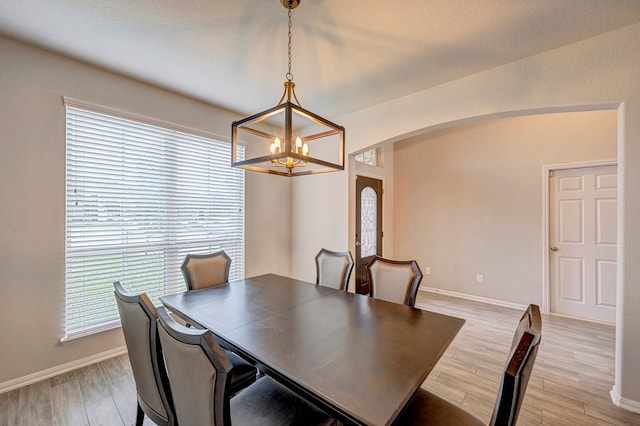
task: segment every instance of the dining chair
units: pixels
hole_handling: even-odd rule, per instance
[[[539,306],[531,304],[526,310],[520,320],[514,335],[510,351],[508,356],[490,423],[491,426],[511,426],[516,423],[536,357],[541,337],[542,324]],[[477,425],[485,424],[461,408],[423,389],[419,389],[413,400],[401,416],[397,424],[402,425],[454,425],[458,426]]]
[[[231,259],[224,251],[218,251],[207,254],[187,254],[181,266],[181,270],[183,274],[188,290],[195,290],[222,285],[228,282]],[[234,353],[227,351],[227,356],[230,360],[233,366],[231,387],[232,394],[235,394],[247,386],[255,382],[258,372],[257,368],[245,361]],[[188,320],[186,323],[187,327],[193,326]]]
[[[223,250],[207,254],[187,254],[181,266],[181,270],[187,285],[188,290],[192,290],[225,284],[228,281],[231,259]]]
[[[334,419],[314,405],[308,402],[267,376],[262,377],[234,397],[229,393],[231,363],[211,332],[207,330],[185,328],[176,322],[169,316],[164,308],[158,308],[159,322],[159,334],[166,363],[168,376],[174,399],[177,420],[181,426],[229,425],[233,424],[250,425],[329,425],[334,423]]]
[[[386,259],[376,255],[369,263],[367,267],[367,271],[370,287],[370,296],[375,298],[406,305],[414,307],[418,289],[423,276],[418,264],[415,260],[405,261]]]
[[[136,386],[137,396],[137,406],[136,425],[142,425],[145,413],[157,425],[176,425],[173,407],[173,403],[158,334],[156,309],[145,293],[139,294],[133,294],[127,293],[119,282],[114,282],[114,291],[130,362]]]
[[[341,252],[332,251],[322,248],[315,257],[316,267],[316,284],[347,291],[349,280],[354,264],[352,255],[349,251]]]

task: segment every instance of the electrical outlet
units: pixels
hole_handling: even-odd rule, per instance
[[[427,276],[431,274],[431,270],[430,267],[425,267],[424,270],[424,275]]]
[[[477,274],[476,277],[476,283],[481,284],[483,283],[484,279],[483,274]]]

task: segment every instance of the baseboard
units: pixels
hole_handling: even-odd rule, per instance
[[[126,353],[128,348],[124,345],[110,350],[77,360],[44,370],[30,374],[1,383],[0,384],[0,394],[50,378],[58,375],[108,359]]]
[[[440,294],[453,297],[474,301],[489,304],[510,308],[514,309],[523,310],[527,308],[527,305],[524,305],[500,300],[488,298],[483,297],[474,295],[436,288],[430,287],[420,287],[419,290],[422,291]]]
[[[570,315],[562,314],[554,312],[550,312],[549,315],[555,316],[582,321],[598,324],[603,325],[615,327],[617,323],[613,323],[605,321],[596,320],[592,319],[579,317]]]
[[[611,399],[614,405],[626,410],[637,413],[640,413],[640,402],[623,398],[619,393],[615,385],[610,392]]]

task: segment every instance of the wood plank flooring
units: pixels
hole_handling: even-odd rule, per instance
[[[615,331],[613,327],[553,316],[544,316],[543,321],[543,338],[518,423],[522,425],[640,425],[640,415],[617,408],[610,401],[609,392],[613,385]],[[423,385],[427,389],[457,404],[488,423],[493,408],[501,374],[514,331],[521,311],[419,291],[417,307],[464,318],[468,321]],[[123,355],[0,395],[0,426],[74,425],[135,425],[136,399],[135,386],[127,356]],[[144,425],[152,425],[148,418]]]
[[[609,393],[614,383],[614,355],[615,327],[555,316],[543,316],[543,324],[541,344],[517,425],[556,425],[560,426],[611,425],[640,425],[640,415],[619,408],[612,404]],[[490,419],[507,355],[521,311],[435,294],[420,292],[416,307],[467,319],[466,323],[425,382],[422,387],[460,406],[488,424]]]
[[[0,426],[79,426],[92,425],[117,426],[134,425],[137,405],[135,384],[127,355],[120,356],[85,367],[0,395]],[[145,418],[145,425],[154,425],[149,419]]]

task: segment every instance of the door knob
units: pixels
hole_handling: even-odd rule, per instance
[[[356,241],[355,244],[356,247],[358,247],[362,244],[358,241]]]
[[[554,251],[558,251],[558,248],[556,246],[552,246],[551,248],[550,246],[550,250],[556,252]]]

